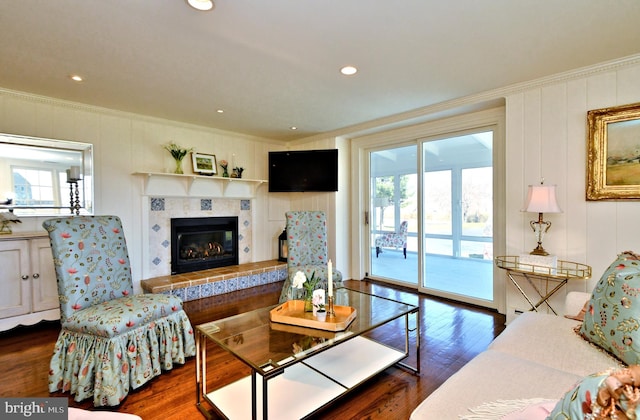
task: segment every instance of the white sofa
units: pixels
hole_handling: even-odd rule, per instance
[[[489,346],[487,350],[477,356],[444,383],[421,403],[413,412],[410,419],[457,419],[461,417],[486,418],[470,410],[488,404],[535,400],[559,400],[577,382],[587,375],[614,367],[622,366],[617,360],[578,336],[574,329],[580,322],[565,317],[533,312],[528,312],[518,316]],[[577,315],[591,295],[585,293],[572,292],[567,295],[565,313],[572,315]]]

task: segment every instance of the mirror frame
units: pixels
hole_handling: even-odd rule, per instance
[[[12,203],[7,203],[7,197],[3,197],[0,202],[0,210],[7,209],[20,217],[39,216],[56,216],[72,214],[93,214],[94,208],[93,144],[65,140],[0,133],[0,148],[4,145],[16,145],[29,148],[42,149],[77,152],[81,154],[80,173],[80,178],[76,184],[69,184],[71,194],[73,195],[77,185],[78,193],[82,191],[82,200],[74,207],[71,201],[75,198],[69,197],[70,203],[66,206],[41,206],[19,205]],[[43,161],[33,159],[29,161],[36,167]],[[9,173],[11,189],[13,194],[13,176]],[[61,203],[65,203],[65,197],[60,196]],[[11,169],[11,163],[8,168]]]

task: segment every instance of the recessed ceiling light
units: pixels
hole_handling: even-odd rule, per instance
[[[348,65],[341,68],[340,71],[343,75],[349,75],[347,76],[354,75],[358,71],[356,67]]]
[[[292,126],[291,125],[290,130],[297,130],[297,127],[296,126]]]
[[[73,81],[78,82],[82,82],[84,80],[80,75],[74,74],[69,76]]]
[[[203,11],[207,11],[212,9],[214,5],[214,4],[212,0],[187,0],[187,3],[192,7],[198,10]]]
[[[222,109],[219,109],[215,112],[222,114],[220,113],[224,113],[224,110]]]

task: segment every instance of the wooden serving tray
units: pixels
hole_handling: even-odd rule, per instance
[[[330,331],[344,331],[355,318],[357,313],[355,308],[347,306],[340,306],[334,305],[335,317],[326,316],[325,320],[319,320],[314,316],[312,312],[304,312],[304,301],[300,300],[291,300],[280,305],[270,311],[270,319],[272,322]]]

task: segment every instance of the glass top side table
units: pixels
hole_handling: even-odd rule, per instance
[[[495,262],[498,267],[507,271],[507,274],[510,280],[530,305],[532,311],[537,311],[540,306],[544,304],[556,315],[558,314],[549,303],[549,299],[572,279],[579,280],[585,280],[591,278],[591,267],[584,264],[568,261],[558,260],[555,266],[548,266],[532,264],[521,261],[519,256],[500,256],[495,258]],[[538,295],[539,299],[534,303],[533,298],[527,295],[520,283],[524,279]],[[544,289],[535,284],[534,280],[542,280],[544,283]],[[550,283],[553,287],[550,290]]]

